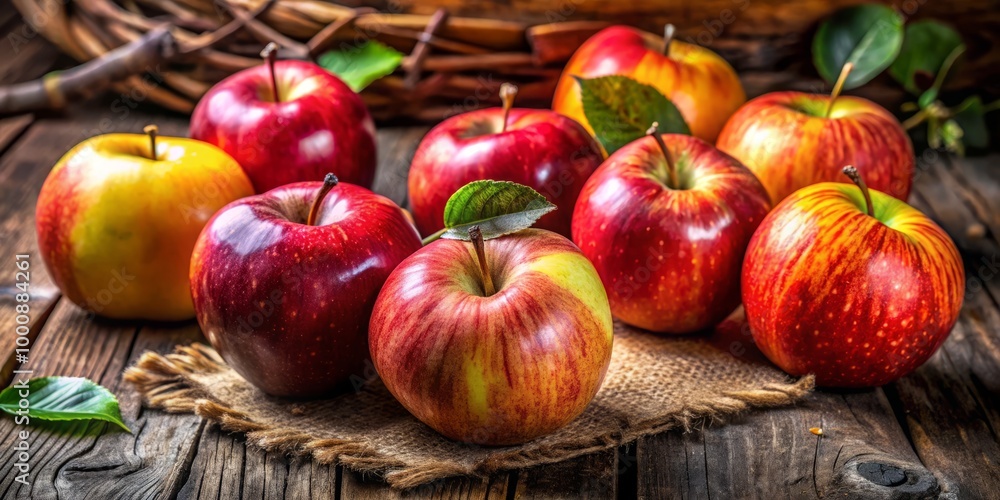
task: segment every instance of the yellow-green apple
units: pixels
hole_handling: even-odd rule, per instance
[[[705,329],[719,323],[736,308],[740,301],[739,284],[741,265],[746,247],[754,231],[771,206],[766,191],[752,173],[737,161],[700,139],[688,135],[659,134],[653,126],[651,135],[628,144],[609,157],[587,182],[575,208],[573,219],[573,240],[594,264],[608,292],[613,314],[626,323],[655,332],[679,334]]]
[[[559,209],[543,216],[536,226],[569,236],[570,232],[572,209],[585,181],[601,163],[603,156],[597,143],[578,123],[549,110],[511,109],[514,90],[505,84],[501,90],[505,107],[479,110],[454,116],[439,124],[424,137],[414,155],[408,177],[410,207],[421,234],[428,235],[444,228],[443,214],[445,206],[451,195],[466,184],[478,180],[510,181],[528,186],[541,193]]]
[[[257,192],[261,193],[286,184],[321,179],[325,173],[332,171],[344,182],[371,188],[376,168],[375,126],[361,97],[330,72],[311,62],[289,60],[274,62],[272,50],[268,56],[268,64],[243,70],[216,84],[200,100],[191,117],[190,136],[216,145],[234,157],[248,174]]]
[[[839,180],[844,164],[854,164],[871,187],[905,201],[910,193],[915,163],[912,145],[908,136],[896,118],[882,107],[863,98],[839,95],[839,88],[835,88],[833,96],[789,91],[766,94],[752,100],[738,110],[729,120],[719,136],[716,147],[741,161],[757,175],[776,204],[796,190],[814,183]],[[851,70],[848,65],[842,77]]]
[[[742,293],[747,317],[755,343],[768,358],[791,375],[815,374],[818,386],[863,387],[883,385],[908,374],[928,359],[944,341],[958,317],[963,297],[964,271],[960,255],[948,235],[925,215],[896,198],[868,188],[854,170],[849,170],[857,185],[842,183],[818,183],[795,192],[778,205],[763,221],[748,247],[742,278]]]
[[[673,26],[667,25],[667,36],[663,38],[625,26],[612,26],[597,33],[580,46],[567,64],[558,82],[553,101],[554,110],[583,124],[592,135],[594,132],[584,114],[580,89],[574,77],[591,78],[612,75],[624,75],[656,88],[673,102],[681,113],[693,135],[713,143],[729,116],[746,101],[746,95],[734,70],[723,58],[705,47],[672,40]]]
[[[557,430],[581,414],[599,389],[610,362],[613,341],[612,320],[607,297],[593,266],[567,238],[542,229],[529,229],[484,242],[473,233],[472,241],[436,240],[408,258],[390,275],[375,304],[369,338],[372,360],[386,387],[414,416],[450,439],[484,445],[507,445],[521,443]]]
[[[361,375],[368,352],[367,343],[368,320],[380,288],[395,266],[421,246],[420,238],[399,207],[391,201],[364,188],[344,183],[338,185],[335,176],[328,175],[325,182],[295,183],[235,202],[222,209],[203,230],[191,259],[190,284],[200,327],[212,345],[234,370],[268,394],[292,397],[316,397],[336,391],[353,375]]]
[[[147,134],[109,134],[93,137],[75,146],[58,161],[43,184],[36,206],[36,226],[40,251],[50,275],[66,297],[84,309],[107,317],[123,319],[180,320],[191,318],[194,314],[187,278],[187,270],[195,242],[202,228],[217,210],[231,201],[253,194],[251,183],[238,164],[224,152],[210,144],[186,138],[157,137],[155,126],[146,128]]]

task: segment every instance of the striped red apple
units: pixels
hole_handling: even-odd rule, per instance
[[[820,182],[791,194],[765,218],[748,246],[742,277],[742,295],[753,338],[762,352],[783,370],[794,375],[815,374],[817,385],[835,387],[863,387],[883,385],[906,375],[926,361],[945,340],[959,315],[964,291],[964,269],[957,249],[946,233],[922,213],[895,198],[868,188],[854,169],[847,170],[858,185]]]
[[[574,77],[587,79],[610,75],[623,75],[652,86],[671,100],[681,113],[694,136],[714,142],[726,121],[747,99],[735,70],[721,57],[705,47],[672,40],[673,26],[667,25],[665,41],[657,36],[625,26],[612,26],[597,33],[580,46],[567,64],[558,82],[553,101],[553,110],[580,122],[593,134],[593,130],[584,113],[580,88]]]
[[[843,165],[854,164],[871,187],[905,201],[910,193],[914,171],[915,160],[911,140],[896,118],[882,107],[863,98],[838,95],[851,68],[849,62],[831,96],[788,91],[767,94],[752,100],[742,107],[729,119],[718,138],[717,147],[739,160],[754,172],[767,189],[772,201],[776,204],[796,190],[814,183],[840,180]]]
[[[371,320],[369,338],[372,360],[386,387],[414,416],[450,439],[484,445],[508,445],[521,443],[556,430],[581,414],[598,390],[609,365],[612,348],[612,319],[607,297],[595,269],[574,244],[558,234],[538,229],[528,229],[484,242],[475,233],[471,241],[437,240],[404,260],[389,277],[376,301]]]

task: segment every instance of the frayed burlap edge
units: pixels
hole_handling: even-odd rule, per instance
[[[620,431],[593,438],[562,442],[559,446],[522,450],[500,451],[471,470],[451,463],[429,461],[419,464],[409,464],[385,455],[364,442],[339,439],[315,439],[304,433],[262,425],[212,399],[200,389],[190,386],[186,377],[195,373],[215,373],[228,369],[220,356],[210,347],[196,343],[189,346],[178,346],[175,353],[166,355],[149,352],[143,354],[138,363],[124,372],[124,380],[134,384],[148,406],[173,413],[193,413],[217,423],[226,431],[244,433],[248,443],[268,451],[311,456],[317,462],[326,464],[337,463],[357,471],[381,474],[392,487],[403,489],[412,488],[430,481],[446,477],[468,475],[485,477],[499,470],[510,470],[562,461],[614,447],[633,441],[640,437],[678,428],[690,430],[695,423],[716,423],[754,407],[773,407],[791,404],[805,396],[814,386],[814,378],[808,375],[789,385],[769,385],[757,390],[729,392],[710,404],[690,405],[681,412],[662,419],[621,425]]]

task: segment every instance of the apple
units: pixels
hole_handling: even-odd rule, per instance
[[[222,150],[202,142],[186,138],[158,137],[155,126],[148,126],[145,134],[107,134],[90,138],[72,148],[56,164],[44,182],[36,204],[36,226],[39,248],[49,274],[67,299],[88,311],[110,318],[170,321],[193,318],[194,311],[187,280],[187,270],[197,236],[210,217],[225,204],[253,193],[251,183],[238,164]]]
[[[568,239],[547,230],[529,229],[484,242],[474,229],[470,242],[442,239],[431,243],[402,262],[386,281],[372,312],[369,341],[372,361],[384,384],[402,405],[421,421],[452,440],[483,445],[511,445],[525,442],[556,430],[581,414],[599,389],[610,362],[613,341],[612,320],[606,293],[592,265]]]
[[[335,76],[318,65],[303,61],[274,61],[273,51],[264,50],[269,64],[242,70],[216,84],[201,99],[193,112],[190,129],[191,137],[214,144],[233,156],[248,174],[258,194],[286,184],[320,179],[331,170],[341,181],[370,188],[373,182],[376,166],[375,126],[361,97]]]
[[[567,64],[558,82],[553,100],[553,110],[582,123],[592,135],[594,132],[584,114],[579,87],[573,76],[587,79],[611,75],[623,75],[654,87],[671,100],[681,113],[694,136],[713,142],[731,114],[746,101],[746,95],[734,70],[722,57],[704,47],[673,40],[673,25],[667,25],[665,38],[661,38],[627,26],[612,26],[597,33],[580,46]]]
[[[906,375],[926,361],[946,339],[960,312],[964,289],[964,269],[958,250],[945,232],[922,213],[890,195],[869,189],[851,166],[846,171],[859,186],[842,183],[820,183],[803,188],[786,198],[764,219],[748,247],[742,277],[742,289],[746,315],[755,343],[771,361],[792,375],[816,374],[816,384],[829,387],[866,387],[883,385]]]
[[[814,183],[840,180],[842,166],[849,164],[856,166],[871,187],[905,201],[910,193],[915,163],[913,149],[908,135],[894,116],[879,105],[859,97],[839,96],[841,83],[831,96],[788,91],[767,94],[752,100],[742,107],[729,119],[718,138],[717,147],[741,161],[757,175],[776,204],[796,190]],[[841,76],[844,80],[851,66]]]
[[[573,214],[573,240],[594,264],[607,290],[614,315],[625,323],[655,332],[681,334],[706,329],[724,320],[740,303],[739,278],[745,249],[754,231],[771,207],[766,191],[753,174],[737,161],[700,139],[688,135],[658,134],[655,123],[647,137],[629,143],[610,156],[585,184]]]
[[[295,183],[234,202],[219,212],[202,231],[191,259],[190,284],[199,323],[207,339],[229,365],[244,378],[270,395],[304,398],[324,395],[340,389],[352,374],[361,374],[368,353],[367,334],[369,317],[380,288],[396,265],[422,246],[418,235],[399,207],[391,201],[364,188],[338,182],[332,174],[323,182]]]
[[[548,110],[511,109],[515,88],[505,83],[500,90],[505,107],[479,110],[454,116],[437,125],[423,138],[414,155],[408,177],[410,207],[421,234],[428,235],[444,228],[443,214],[445,206],[451,195],[469,182],[480,180],[510,181],[532,187],[559,208],[541,218],[537,226],[569,237],[572,209],[585,181],[603,160],[600,147],[582,126],[572,120]]]

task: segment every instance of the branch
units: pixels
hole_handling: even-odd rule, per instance
[[[139,73],[155,69],[157,65],[172,58],[178,53],[176,40],[167,28],[156,28],[132,42],[109,52],[100,57],[65,71],[51,72],[37,80],[0,87],[0,115],[10,115],[46,109],[63,109],[68,103],[83,100],[119,81]]]

